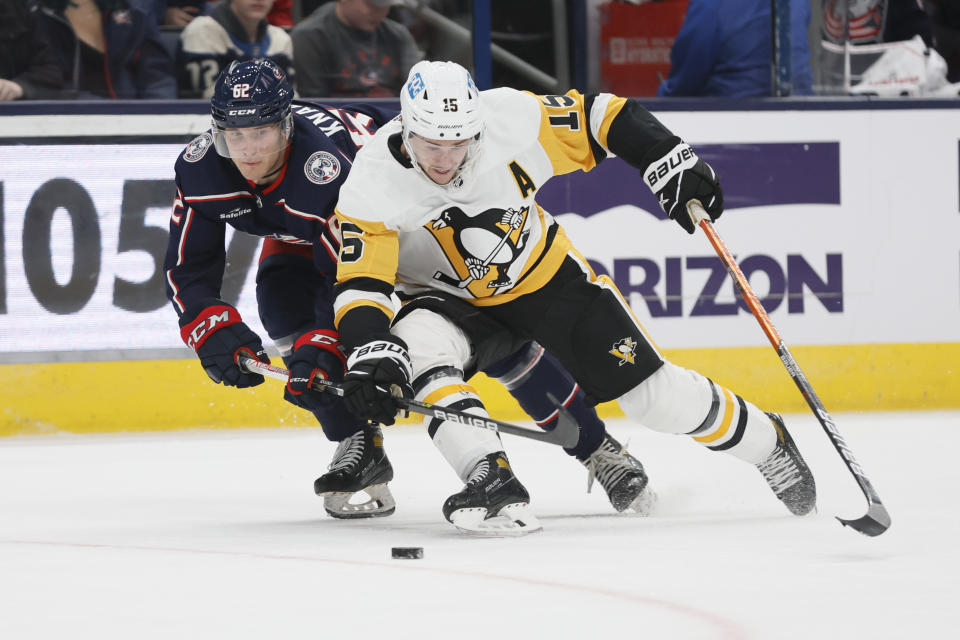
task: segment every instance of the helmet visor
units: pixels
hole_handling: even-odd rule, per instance
[[[223,128],[214,121],[212,129],[215,147],[218,154],[225,158],[250,160],[270,156],[284,150],[289,144],[292,119],[288,117],[282,121],[259,126],[238,128]]]

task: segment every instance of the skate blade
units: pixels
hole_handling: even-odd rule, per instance
[[[643,517],[651,515],[654,509],[658,499],[656,493],[646,486],[624,510],[623,513],[634,516]]]
[[[460,509],[451,514],[450,520],[458,529],[474,535],[492,537],[517,537],[537,532],[542,530],[542,526],[529,508],[528,503],[514,503],[501,508],[498,515],[487,517],[487,510],[483,508]]]
[[[356,492],[330,492],[323,494],[325,509],[330,517],[341,519],[353,519],[383,517],[389,516],[395,512],[395,501],[386,483],[367,486],[364,490]],[[359,502],[351,502],[358,499],[364,500]]]

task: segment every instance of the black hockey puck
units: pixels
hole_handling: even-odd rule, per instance
[[[395,559],[423,559],[423,547],[393,547],[391,550],[391,556]]]

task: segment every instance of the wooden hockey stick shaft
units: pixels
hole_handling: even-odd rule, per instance
[[[575,447],[579,439],[579,427],[568,411],[561,408],[555,428],[549,431],[534,430],[489,418],[440,407],[410,399],[397,398],[397,402],[404,410],[452,422],[491,430],[569,448]],[[288,371],[284,368],[262,362],[240,353],[237,365],[243,370],[287,382],[289,375]],[[331,381],[315,378],[312,386],[316,390],[343,397],[343,390],[341,386]]]
[[[855,479],[867,502],[867,512],[862,517],[850,520],[837,518],[842,524],[868,536],[878,536],[889,528],[891,519],[881,500],[841,434],[773,324],[732,255],[720,238],[699,201],[693,200],[687,204],[687,209],[693,220],[704,232],[733,279],[742,297],[778,354],[782,362],[846,466]]]

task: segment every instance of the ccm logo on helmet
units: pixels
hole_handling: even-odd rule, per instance
[[[252,115],[256,113],[256,109],[236,109],[227,111],[229,116],[235,116]]]

